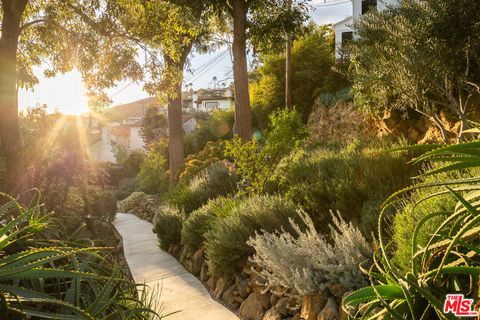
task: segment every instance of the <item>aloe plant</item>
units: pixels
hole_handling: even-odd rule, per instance
[[[462,293],[477,299],[479,294],[480,262],[480,211],[480,177],[454,179],[429,183],[421,183],[395,193],[384,203],[378,226],[378,243],[373,265],[365,270],[370,279],[371,285],[347,295],[343,301],[343,308],[350,316],[372,319],[382,316],[386,319],[456,319],[455,315],[443,313],[443,305],[447,294]],[[453,211],[432,212],[418,222],[413,233],[411,266],[408,272],[401,272],[391,260],[392,249],[386,233],[385,218],[387,209],[401,201],[403,197],[416,188],[429,188],[434,186],[437,190],[415,204],[412,210],[422,202],[445,193],[451,193],[458,202]],[[480,141],[476,141],[456,145],[444,146],[437,145],[412,147],[408,149],[423,149],[428,151],[413,161],[418,163],[427,161],[440,164],[427,171],[423,175],[429,175],[442,172],[461,171],[480,166]],[[430,237],[426,245],[421,246],[417,240],[423,226],[439,216],[443,218],[443,222]],[[444,188],[438,192],[438,187]]]
[[[112,264],[106,248],[80,245],[71,240],[65,241],[58,239],[45,239],[42,235],[53,223],[49,215],[40,214],[39,196],[37,193],[29,206],[23,206],[9,196],[2,194],[8,202],[0,207],[0,319],[135,319],[148,319],[160,316],[150,309],[147,303],[138,297],[138,286],[129,282],[122,273],[120,268]]]

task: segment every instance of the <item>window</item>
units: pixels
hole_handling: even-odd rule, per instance
[[[218,108],[219,104],[218,102],[205,102],[205,109],[214,109]]]
[[[362,0],[362,14],[365,14],[371,11],[372,10],[376,10],[377,6],[377,0]]]
[[[347,32],[343,32],[342,35],[342,47],[343,47],[348,44],[353,40],[353,32],[351,31]]]

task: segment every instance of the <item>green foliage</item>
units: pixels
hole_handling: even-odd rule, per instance
[[[225,158],[224,154],[225,144],[225,140],[219,140],[217,141],[209,141],[201,151],[197,153],[188,156],[185,161],[185,167],[184,171],[180,174],[180,183],[187,183],[196,175],[213,163],[219,161],[223,160]]]
[[[141,151],[135,151],[129,152],[124,148],[120,146],[116,146],[114,149],[114,154],[121,173],[119,178],[131,178],[136,176],[140,172],[141,164],[145,161],[146,157],[145,153]]]
[[[425,1],[403,1],[400,6],[391,7],[384,11],[367,15],[357,23],[358,37],[351,47],[353,90],[357,105],[368,113],[380,116],[392,109],[398,109],[403,111],[412,110],[424,115],[440,128],[444,139],[449,139],[441,114],[445,111],[452,120],[462,122],[462,127],[454,132],[460,140],[468,119],[477,103],[480,92],[480,67],[476,53],[480,47],[479,15],[475,13],[480,10],[480,2],[473,0],[454,0],[447,3],[434,0]],[[466,21],[461,25],[457,21]]]
[[[160,112],[157,108],[149,107],[146,111],[143,118],[142,125],[142,136],[146,144],[149,144],[156,141],[162,137],[164,137],[167,135],[168,123],[167,118],[165,114]]]
[[[394,191],[407,185],[409,181],[409,177],[415,174],[415,168],[406,164],[408,160],[408,155],[404,153],[393,153],[386,152],[389,146],[373,142],[364,144],[360,143],[353,143],[344,147],[328,147],[322,146],[311,149],[301,149],[284,158],[270,178],[268,185],[269,192],[282,194],[287,198],[302,206],[313,218],[318,227],[325,231],[330,219],[329,210],[339,211],[347,221],[352,221],[368,235],[373,230],[381,204],[386,197]]]
[[[253,196],[243,200],[238,207],[234,208],[230,214],[222,219],[216,220],[212,227],[205,235],[205,241],[204,245],[207,259],[211,272],[215,275],[232,274],[248,257],[254,253],[254,249],[247,244],[248,239],[257,232],[270,232],[279,231],[283,228],[288,231],[291,230],[289,222],[289,217],[298,220],[297,208],[292,202],[277,196]]]
[[[129,196],[132,193],[139,189],[140,182],[140,178],[137,176],[138,177],[130,178],[126,178],[119,181],[115,192],[115,196],[117,200],[122,200]]]
[[[59,228],[49,216],[39,215],[40,206],[37,202],[39,198],[38,193],[28,208],[7,197],[6,204],[0,207],[0,234],[2,239],[0,246],[2,253],[0,260],[0,285],[2,289],[0,295],[2,302],[0,309],[0,318],[16,320],[28,318],[39,319],[111,319],[150,319],[150,316],[157,315],[138,299],[137,286],[130,283],[122,273],[120,268],[111,264],[112,258],[104,248],[86,247],[80,245],[75,238],[75,234],[62,235],[58,233]]]
[[[117,206],[119,211],[123,213],[132,213],[140,218],[148,221],[152,220],[155,214],[155,210],[157,209],[157,200],[155,196],[150,196],[142,192],[133,192],[132,194],[123,200],[117,202]]]
[[[182,221],[182,216],[179,210],[171,206],[164,206],[159,207],[156,211],[154,219],[154,227],[153,232],[156,233],[159,240],[160,247],[164,250],[168,250],[169,246],[172,244],[180,244],[181,239]]]
[[[307,131],[300,118],[298,113],[294,110],[280,110],[269,116],[270,124],[266,132],[265,142],[262,143],[256,139],[245,142],[238,137],[226,143],[225,155],[233,158],[238,174],[243,178],[248,185],[247,188],[250,191],[260,193],[264,191],[269,178],[282,158],[292,150],[300,146],[307,136]]]
[[[331,69],[335,65],[334,48],[334,34],[330,28],[310,26],[307,33],[295,39],[292,50],[292,64],[294,68],[292,83],[292,103],[297,109],[305,124],[310,114],[316,97],[323,93],[334,94],[348,85],[347,81],[339,74]],[[274,53],[260,54],[261,65],[252,76],[255,79],[251,86],[251,93],[253,117],[256,126],[262,128],[267,121],[267,116],[276,110],[285,107],[285,54],[279,54],[276,49]]]
[[[184,139],[185,149],[185,154],[190,155],[200,152],[205,148],[210,141],[218,141],[224,139],[229,139],[233,137],[234,111],[232,110],[216,110],[210,114],[201,112],[194,113],[194,116],[197,122],[197,126],[194,132],[189,134],[185,135]]]
[[[237,175],[229,171],[223,162],[215,162],[203,170],[186,184],[184,185],[180,185],[171,193],[167,197],[167,201],[171,204],[183,210],[187,215],[199,208],[210,200],[220,196],[225,196],[236,192],[238,179]]]
[[[168,182],[168,178],[166,172],[167,162],[164,156],[161,154],[152,151],[148,153],[148,154],[145,160],[140,167],[140,171],[138,175],[140,179],[140,189],[145,192],[149,194],[157,194],[161,193],[167,189]]]
[[[202,248],[205,240],[205,235],[213,226],[216,221],[224,218],[230,215],[233,210],[239,205],[239,201],[232,198],[219,197],[210,201],[200,208],[192,212],[188,218],[183,223],[181,234],[181,242],[186,252],[194,253],[198,249]]]
[[[480,143],[476,142],[441,147],[435,146],[418,146],[411,149],[432,150],[416,159],[416,162],[430,161],[437,165],[423,174],[424,178],[428,176],[443,173],[448,175],[442,179],[433,181],[424,180],[391,196],[386,202],[379,219],[378,238],[379,249],[375,256],[377,264],[368,271],[372,285],[350,294],[343,301],[344,307],[354,313],[355,307],[363,303],[369,306],[362,314],[362,318],[375,318],[381,315],[389,318],[402,319],[456,319],[451,313],[445,314],[443,308],[446,293],[467,293],[477,300],[479,288],[478,278],[480,274],[478,236],[480,225],[480,218],[478,214],[479,202],[479,185],[480,179],[476,173],[473,177],[456,176],[467,169],[480,167],[479,153]],[[446,209],[432,206],[430,212],[417,221],[416,225],[412,225],[411,244],[412,255],[409,270],[399,270],[391,259],[390,242],[385,233],[385,212],[388,207],[395,205],[411,192],[420,189],[429,190],[416,203],[427,201],[434,197],[442,198],[446,195],[451,195],[456,201],[455,206]],[[433,221],[436,227],[428,237],[425,245],[421,245],[419,236],[423,233],[423,229]],[[418,209],[414,206],[410,208],[412,215],[419,216],[413,212]]]
[[[75,187],[70,188],[67,194],[66,199],[60,212],[54,212],[53,216],[57,218],[63,222],[63,226],[68,230],[74,230],[84,223],[86,223],[91,232],[95,234],[100,228],[102,223],[110,223],[114,219],[116,211],[116,202],[112,191],[93,186],[90,186],[83,190],[79,188]]]

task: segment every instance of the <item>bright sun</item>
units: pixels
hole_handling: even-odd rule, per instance
[[[40,77],[40,81],[38,85],[34,87],[34,91],[28,90],[30,91],[21,90],[19,93],[19,107],[20,111],[27,109],[29,107],[34,107],[39,104],[47,104],[49,113],[58,109],[62,114],[75,115],[82,114],[88,112],[88,107],[85,87],[83,86],[81,75],[75,71],[64,75],[60,75],[54,78],[46,78]],[[41,74],[41,72],[37,72],[37,74]]]

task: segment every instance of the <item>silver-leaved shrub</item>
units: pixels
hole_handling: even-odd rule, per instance
[[[318,233],[315,228],[312,220],[304,211],[298,212],[306,226],[305,231],[290,218],[290,223],[297,234],[293,235],[285,231],[272,233],[256,233],[247,243],[256,249],[251,261],[261,267],[260,275],[267,281],[268,288],[282,287],[294,289],[299,295],[304,295],[327,288],[330,284],[340,284],[348,290],[356,289],[366,285],[366,280],[358,265],[371,258],[371,247],[360,231],[353,224],[345,222],[338,214],[331,213],[333,222],[330,226],[331,233],[329,239],[325,236]]]

